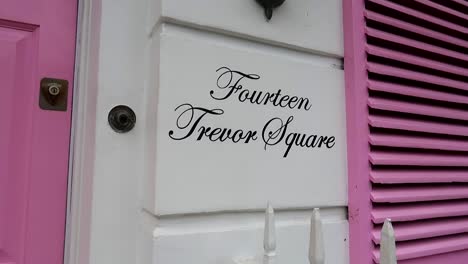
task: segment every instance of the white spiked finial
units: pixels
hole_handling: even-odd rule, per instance
[[[397,264],[396,249],[395,236],[393,227],[390,219],[386,219],[382,228],[381,232],[380,255],[380,264]]]
[[[313,211],[311,221],[310,230],[309,253],[309,260],[310,264],[325,264],[325,256],[323,240],[323,236],[322,223],[319,209],[315,208]]]
[[[269,264],[273,263],[273,258],[275,257],[276,253],[276,239],[275,228],[274,210],[270,203],[269,202],[265,213],[264,241],[264,264]]]

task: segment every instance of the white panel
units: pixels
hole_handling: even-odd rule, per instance
[[[148,115],[147,138],[156,137],[156,144],[147,146],[146,155],[156,159],[146,161],[151,164],[147,172],[146,204],[156,215],[213,211],[261,209],[269,199],[278,208],[295,208],[346,205],[346,155],[343,71],[334,67],[335,60],[286,50],[163,24],[160,34],[160,50],[152,52],[155,63],[160,59],[158,80],[152,79],[147,92],[147,111],[156,115]],[[220,66],[260,76],[258,80],[241,80],[244,89],[275,93],[280,89],[282,94],[310,99],[311,110],[282,108],[271,104],[259,105],[238,101],[238,92],[225,100],[214,100],[209,91],[214,91],[213,97],[222,97],[227,89],[218,89],[217,82]],[[257,140],[252,140],[248,143],[212,142],[205,137],[198,141],[199,127],[204,126],[258,131]],[[208,115],[202,118],[195,131],[190,137],[180,141],[171,139],[169,132],[174,131],[173,138],[182,138],[189,129],[177,129],[176,121],[186,107],[176,108],[185,103],[208,109],[223,109],[223,115]],[[303,134],[335,137],[335,142],[327,147],[313,148],[293,146],[286,157],[286,137],[294,132]],[[281,141],[276,145],[266,147],[261,133],[269,120],[278,117],[285,122],[290,116],[294,117]],[[188,112],[180,118],[180,125],[188,120]],[[277,123],[272,123],[266,131],[277,129]],[[190,124],[190,129],[201,112],[195,111],[196,116]],[[157,76],[157,66],[153,64],[154,75]],[[239,75],[235,75],[231,86]]]
[[[84,109],[78,109],[95,116],[86,116],[87,120],[91,118],[93,125],[84,129],[95,129],[96,136],[89,142],[96,145],[86,145],[94,155],[94,165],[87,163],[82,173],[76,177],[83,177],[92,188],[92,205],[89,248],[84,245],[78,245],[82,251],[89,251],[89,257],[82,257],[83,261],[78,264],[125,264],[134,263],[137,255],[137,234],[141,208],[138,203],[139,191],[139,183],[143,175],[144,135],[141,126],[138,122],[143,110],[144,94],[144,74],[145,66],[142,62],[145,58],[145,16],[146,6],[143,1],[125,0],[103,0],[100,7],[100,1],[93,1],[92,11],[99,13],[91,20],[99,22],[98,35],[91,35],[92,42],[99,41],[93,49],[90,65],[82,65],[90,71],[90,78],[96,78],[98,85],[88,87],[88,82],[79,87],[87,89],[86,94],[90,99]],[[124,104],[129,106],[135,111],[138,121],[134,129],[127,134],[120,134],[113,131],[108,124],[108,113],[115,105]],[[98,61],[94,61],[95,56],[99,57]],[[80,227],[79,232],[86,232]],[[91,181],[86,177],[93,176]],[[89,155],[87,151],[81,155]]]
[[[156,211],[156,199],[161,210],[157,210],[159,214],[191,211],[191,212],[264,208],[267,199],[272,200],[275,206],[291,210],[298,207],[346,204],[346,178],[343,171],[331,176],[330,171],[314,172],[312,167],[303,176],[288,173],[282,180],[270,173],[249,178],[242,174],[220,174],[218,179],[192,171],[189,178],[177,178],[178,168],[185,166],[183,162],[173,168],[175,173],[165,174],[156,171],[165,160],[176,155],[169,151],[166,158],[163,148],[156,150],[174,120],[157,119],[158,110],[171,111],[162,108],[158,101],[164,102],[165,98],[159,96],[159,88],[174,89],[175,95],[180,87],[167,85],[186,78],[194,78],[184,67],[193,66],[196,58],[203,57],[195,66],[198,74],[208,74],[210,88],[214,83],[214,65],[229,59],[229,63],[240,68],[260,74],[267,83],[254,87],[261,89],[272,83],[281,84],[289,80],[298,83],[287,71],[289,67],[298,68],[302,79],[316,77],[312,71],[306,76],[300,68],[305,66],[324,70],[318,79],[331,76],[342,88],[342,73],[332,67],[340,61],[291,51],[298,50],[325,53],[337,57],[342,57],[341,0],[288,0],[282,8],[276,10],[272,21],[268,23],[264,20],[263,12],[254,1],[222,0],[164,0],[164,11],[160,0],[138,1],[130,0],[92,1],[93,28],[91,57],[97,59],[79,65],[92,80],[79,87],[87,101],[75,110],[86,115],[86,130],[90,132],[83,144],[88,151],[80,154],[95,162],[76,163],[79,177],[85,179],[84,193],[93,207],[82,209],[90,214],[90,242],[77,245],[83,255],[75,259],[91,263],[150,263],[150,257],[157,263],[209,263],[205,257],[216,258],[216,263],[223,263],[231,258],[261,254],[262,218],[252,219],[224,228],[218,228],[219,214],[203,214],[204,222],[192,221],[192,226],[172,224],[187,219],[186,215],[162,217],[161,226],[155,230],[156,238],[150,232],[157,223],[154,217],[146,215],[140,204],[142,194],[147,208]],[[306,263],[308,224],[304,217],[298,220],[294,217],[280,218],[278,224],[278,255],[281,263]],[[325,220],[326,248],[330,263],[347,264],[347,224],[343,217]],[[107,116],[110,109],[117,104],[128,104],[137,113],[137,126],[128,134],[117,134],[108,127]],[[183,29],[173,26],[163,31],[163,47],[159,47],[159,37],[155,23],[162,12],[165,21],[207,29],[290,48],[284,49]],[[155,34],[150,51],[146,51],[148,28]],[[223,153],[215,146],[204,146],[206,153]],[[204,81],[195,78],[191,89],[200,89]],[[84,240],[88,237],[87,229],[80,222],[79,229]],[[343,168],[344,157],[337,159],[333,166]],[[198,93],[185,95],[196,101],[200,100]],[[226,120],[226,125],[239,126],[234,120]],[[276,158],[282,157],[279,150],[270,154]],[[251,150],[248,146],[239,151],[246,154]],[[323,199],[323,194],[330,191],[329,199]],[[143,190],[138,189],[144,175]],[[244,213],[232,213],[242,219]],[[344,101],[335,105],[344,108]],[[254,124],[241,123],[247,128]],[[77,222],[88,217],[83,214]],[[162,65],[159,59],[161,52],[163,56]],[[208,61],[204,55],[211,54]],[[148,69],[151,75],[144,76]],[[343,100],[340,94],[336,101]]]
[[[249,259],[253,257],[260,260],[263,255],[263,220],[261,216],[255,219],[239,217],[237,226],[228,222],[221,216],[214,216],[210,221],[202,223],[196,219],[190,219],[191,224],[177,223],[156,228],[154,232],[153,263],[158,264],[177,264],[181,263],[200,264],[234,264],[233,259]],[[296,215],[292,214],[288,217],[278,217],[276,233],[277,242],[275,263],[308,264],[309,227],[309,219],[310,213]],[[348,222],[343,219],[330,218],[324,217],[323,224],[326,264],[344,264],[349,263],[348,254]]]
[[[153,28],[160,16],[167,20],[191,24],[198,27],[209,28],[245,35],[252,38],[276,42],[285,45],[339,56],[343,56],[342,9],[341,0],[286,0],[284,4],[275,10],[271,21],[266,21],[262,7],[252,0],[150,0],[149,11],[149,28]]]

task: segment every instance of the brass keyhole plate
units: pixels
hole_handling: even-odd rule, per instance
[[[42,78],[40,85],[40,89],[39,104],[40,108],[44,110],[59,111],[67,111],[68,86],[68,80],[49,78]]]

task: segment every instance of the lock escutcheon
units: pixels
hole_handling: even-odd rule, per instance
[[[61,111],[67,111],[67,102],[68,82],[67,80],[51,78],[42,78],[40,85],[40,89],[39,104],[40,108],[44,110]]]

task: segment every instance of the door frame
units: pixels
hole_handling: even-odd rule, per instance
[[[155,223],[154,218],[144,211],[141,201],[141,177],[145,172],[143,158],[146,118],[144,109],[145,102],[147,58],[153,21],[148,19],[155,10],[152,6],[157,0],[79,0],[76,51],[75,78],[70,155],[67,223],[64,264],[111,263],[115,264],[138,263],[151,263],[152,253],[152,231]],[[137,123],[133,130],[125,134],[115,133],[107,123],[107,114],[115,105],[126,104],[133,108],[137,116]]]
[[[69,162],[69,166],[66,223],[66,230],[64,264],[85,264],[89,263],[92,199],[92,187],[94,160],[94,142],[95,136],[97,89],[98,85],[97,78],[98,72],[100,13],[101,0],[78,0],[78,11],[76,45],[72,119]]]

